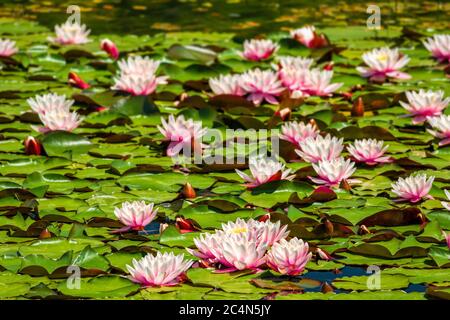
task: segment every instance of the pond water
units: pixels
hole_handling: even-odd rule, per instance
[[[308,23],[313,23],[318,26],[364,25],[368,16],[367,9],[367,1],[356,0],[352,1],[342,1],[324,0],[320,1],[300,0],[263,1],[253,0],[148,0],[79,0],[72,2],[81,8],[81,20],[89,26],[94,34],[108,33],[123,34],[140,34],[181,31],[261,33],[277,30],[284,30]],[[381,9],[383,26],[397,25],[430,27],[437,23],[443,28],[450,22],[450,3],[443,1],[375,1]],[[66,20],[67,1],[59,0],[17,0],[15,1],[2,1],[0,5],[0,16],[33,19],[51,28],[56,24]],[[417,21],[414,17],[421,18]]]

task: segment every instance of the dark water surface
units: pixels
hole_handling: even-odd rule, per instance
[[[329,0],[312,1],[308,0],[283,0],[279,1],[269,0],[145,0],[77,0],[73,1],[61,0],[12,0],[0,2],[0,17],[10,17],[37,20],[42,24],[51,27],[66,20],[68,15],[65,10],[71,4],[80,6],[81,12],[81,21],[89,26],[94,34],[105,33],[122,34],[126,33],[143,34],[173,31],[228,32],[245,32],[253,34],[289,29],[311,23],[320,26],[364,25],[370,14],[366,12],[370,3],[377,4],[381,9],[382,26],[397,25],[425,28],[432,27],[447,28],[450,20],[450,1],[376,1],[370,2],[358,0],[337,1]]]

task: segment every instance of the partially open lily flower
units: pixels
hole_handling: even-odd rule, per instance
[[[339,139],[328,134],[325,138],[319,135],[313,138],[311,137],[304,140],[299,143],[300,150],[294,150],[304,161],[312,163],[316,163],[322,160],[332,160],[340,157],[342,151],[344,147],[343,144],[343,139]]]
[[[417,92],[406,92],[406,96],[408,100],[408,103],[401,101],[400,100],[400,104],[410,113],[410,116],[413,116],[413,123],[416,124],[422,123],[428,119],[432,117],[436,117],[441,115],[443,110],[445,109],[450,102],[450,98],[444,98],[444,92],[440,90],[435,92],[431,90],[426,91],[421,89]]]
[[[280,240],[280,242],[274,244],[267,255],[267,265],[273,270],[282,274],[293,276],[301,274],[304,270],[307,263],[311,258],[312,254],[309,250],[309,244],[295,237],[288,241],[284,239]]]
[[[248,233],[237,233],[235,234],[227,234],[220,243],[216,253],[215,254],[218,259],[218,262],[225,268],[219,271],[222,272],[231,272],[239,270],[252,270],[257,271],[261,265],[262,265],[266,262],[266,258],[265,254],[267,249],[267,245],[263,243],[258,244],[256,240],[251,238]]]
[[[111,88],[112,90],[116,90],[129,93],[134,96],[144,96],[149,95],[155,92],[158,85],[162,84],[166,84],[166,77],[157,77],[154,75],[132,74],[124,74],[119,77],[115,79],[115,84]]]
[[[33,129],[39,132],[44,133],[55,131],[66,131],[70,132],[77,128],[84,119],[75,112],[70,112],[66,110],[50,109],[44,113],[38,114],[40,119],[44,125],[43,127],[36,126],[32,126]]]
[[[389,146],[388,145],[384,146],[384,141],[379,141],[375,139],[364,139],[362,140],[355,140],[353,145],[349,145],[347,148],[353,159],[358,162],[363,162],[369,165],[375,165],[379,163],[386,163],[393,162],[389,156],[383,156],[387,150]]]
[[[443,139],[439,142],[439,146],[444,146],[450,144],[450,115],[441,115],[438,117],[434,117],[427,119],[428,123],[432,126],[433,130],[429,129],[427,129],[428,132],[434,136],[440,139]]]
[[[333,75],[333,71],[316,69],[306,71],[304,87],[303,91],[308,95],[315,96],[330,96],[338,89],[344,84],[342,83],[331,83]]]
[[[154,203],[147,204],[143,201],[135,201],[131,202],[126,202],[122,203],[122,207],[117,207],[114,209],[114,213],[121,223],[127,227],[123,229],[142,230],[149,224],[153,221],[157,214],[158,208],[154,208]]]
[[[435,35],[426,39],[423,43],[427,50],[431,52],[432,56],[437,60],[442,63],[450,63],[450,34],[442,34],[440,35]]]
[[[328,45],[328,42],[324,35],[319,35],[317,34],[314,26],[306,26],[298,29],[292,30],[290,32],[291,37],[304,45],[309,48],[319,48]]]
[[[450,210],[450,202],[444,202],[446,201],[442,201],[441,203],[443,207],[447,209],[448,210]],[[450,191],[448,190],[444,190],[445,194],[447,197],[449,201],[450,201]]]
[[[88,38],[90,31],[84,24],[82,25],[76,22],[72,22],[68,20],[63,24],[55,26],[56,38],[50,37],[47,39],[51,42],[56,43],[63,45],[84,44],[90,41]]]
[[[397,48],[391,49],[387,47],[383,47],[378,49],[377,48],[363,54],[362,59],[368,67],[356,67],[363,77],[369,78],[374,81],[381,82],[385,81],[386,78],[403,79],[410,79],[411,77],[409,74],[399,71],[408,63],[410,59],[407,55],[402,55]]]
[[[181,277],[191,266],[193,262],[192,260],[184,260],[184,254],[174,255],[173,252],[167,253],[158,252],[155,256],[148,254],[140,260],[133,259],[132,266],[126,265],[127,269],[130,274],[130,278],[133,282],[138,283],[145,287],[164,286],[171,286],[175,285],[180,281]]]
[[[433,176],[428,177],[424,174],[418,174],[420,175],[410,176],[406,178],[399,178],[398,181],[392,184],[392,192],[399,196],[403,200],[409,201],[415,203],[425,198],[432,199],[432,198],[429,194],[435,177]]]
[[[201,137],[206,133],[207,129],[202,127],[201,121],[194,121],[191,119],[185,119],[183,115],[181,115],[176,118],[171,114],[166,122],[165,118],[161,118],[162,126],[157,127],[164,136],[166,141],[171,141],[167,149],[167,154],[169,157],[173,157],[179,154],[181,150],[189,148],[189,150],[194,151],[202,148]]]
[[[310,58],[302,57],[285,56],[281,56],[277,58],[277,64],[273,65],[276,70],[289,69],[309,69],[312,65],[314,62],[314,60]]]
[[[117,60],[119,56],[119,51],[115,43],[108,39],[102,39],[100,45],[101,49],[107,53],[112,59]]]
[[[358,181],[348,179],[356,170],[354,163],[349,160],[350,159],[346,160],[342,157],[336,159],[319,161],[318,163],[313,163],[312,165],[318,176],[319,177],[308,177],[315,183],[320,184],[331,187],[338,187],[341,182],[345,181],[350,184]]]
[[[137,56],[131,56],[126,59],[122,59],[117,62],[119,69],[119,73],[122,75],[126,75],[131,74],[138,75],[151,76],[155,74],[161,62],[153,60],[147,57]]]
[[[310,123],[306,124],[302,122],[296,122],[292,121],[294,122],[289,122],[283,125],[282,124],[280,138],[281,139],[288,141],[295,145],[297,147],[299,147],[299,144],[308,138],[313,138],[317,137],[320,132],[315,126]]]
[[[285,169],[285,165],[275,160],[268,158],[256,156],[257,157],[249,157],[249,168],[253,177],[250,177],[246,174],[237,169],[236,168],[236,173],[247,182],[245,185],[248,188],[254,188],[265,183],[281,180],[292,180],[296,175],[289,176],[291,169]]]
[[[71,106],[73,105],[74,101],[67,99],[65,95],[59,95],[55,93],[51,94],[37,95],[33,98],[27,99],[27,102],[33,111],[38,114],[44,114],[47,112],[54,110],[58,110],[64,112],[69,112]]]
[[[76,73],[72,71],[68,73],[68,82],[71,86],[76,87],[83,90],[90,88],[90,85],[86,82]]]
[[[215,95],[231,95],[242,96],[246,93],[242,87],[242,76],[239,74],[234,74],[232,75],[221,75],[216,78],[209,78],[209,85],[211,89]]]
[[[9,57],[17,53],[18,52],[18,48],[16,46],[16,42],[8,39],[0,39],[0,57]]]
[[[279,96],[284,89],[278,79],[277,74],[270,70],[261,71],[260,69],[255,69],[247,72],[242,75],[242,87],[248,95],[247,99],[251,101],[256,105],[260,105],[264,100],[271,104],[278,104],[276,97]]]
[[[269,58],[279,49],[278,45],[270,40],[263,40],[254,39],[250,40],[245,40],[243,45],[245,50],[241,53],[240,53],[242,57],[248,60],[253,61],[258,61],[265,60]]]

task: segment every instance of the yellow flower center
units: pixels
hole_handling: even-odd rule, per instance
[[[248,231],[249,230],[245,227],[240,227],[242,228],[236,228],[232,230],[231,229],[231,233],[237,234],[242,233],[244,233]]]

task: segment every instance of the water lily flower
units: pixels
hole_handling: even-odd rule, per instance
[[[415,203],[419,201],[424,198],[433,199],[429,194],[435,177],[431,175],[428,179],[425,174],[420,174],[415,176],[410,176],[406,178],[399,178],[398,181],[392,184],[392,192],[399,196],[402,200],[406,200]]]
[[[450,115],[441,115],[438,117],[432,117],[428,119],[427,120],[434,130],[428,129],[427,130],[429,133],[436,137],[440,139],[443,139],[439,142],[439,146],[444,146],[450,144]]]
[[[74,72],[69,72],[68,76],[68,80],[69,84],[80,89],[84,90],[90,88],[90,85],[82,79],[79,75]]]
[[[177,284],[181,280],[181,276],[190,268],[193,262],[192,260],[184,260],[184,254],[174,255],[173,252],[167,253],[158,252],[155,256],[148,254],[140,260],[132,259],[132,266],[128,265],[126,267],[130,274],[130,279],[134,282],[138,283],[145,287],[156,286],[172,286]]]
[[[276,272],[292,276],[298,275],[302,273],[307,263],[311,258],[312,254],[309,250],[309,244],[295,237],[288,241],[283,239],[273,245],[267,255],[267,265]]]
[[[65,112],[69,112],[70,108],[75,101],[67,99],[65,95],[59,95],[55,93],[51,94],[37,95],[33,98],[27,99],[27,102],[33,111],[38,114],[44,114],[47,112],[54,110],[59,110]]]
[[[56,38],[48,37],[49,42],[57,43],[62,45],[83,44],[87,43],[90,41],[88,38],[90,31],[85,24],[81,25],[77,22],[72,22],[68,20],[63,24],[55,26]]]
[[[25,154],[30,155],[41,155],[42,153],[42,146],[40,142],[34,137],[32,136],[27,136],[29,137],[25,138],[24,143]]]
[[[316,69],[308,70],[305,75],[304,89],[303,90],[307,95],[316,96],[330,96],[338,89],[344,84],[342,83],[330,83],[332,79],[333,75],[333,71],[324,70]]]
[[[134,201],[132,202],[126,202],[122,203],[122,207],[117,207],[114,209],[114,213],[121,223],[125,225],[125,228],[121,229],[121,231],[130,230],[128,229],[137,230],[144,230],[145,226],[151,223],[155,219],[158,209],[159,208],[154,208],[154,203],[147,204],[143,201]]]
[[[319,177],[309,177],[314,183],[321,184],[332,187],[337,187],[341,182],[345,181],[348,183],[358,182],[356,180],[352,180],[348,179],[356,170],[354,166],[354,162],[351,162],[349,158],[346,160],[342,157],[330,160],[323,160],[312,164],[313,168]]]
[[[195,245],[198,250],[194,250],[189,248],[185,249],[191,254],[201,259],[203,263],[207,266],[209,266],[219,261],[216,255],[219,249],[220,242],[222,242],[225,235],[223,232],[218,231],[214,233],[202,233],[197,237],[193,239]]]
[[[257,244],[263,243],[270,246],[282,239],[286,238],[290,232],[286,230],[288,225],[281,226],[280,220],[274,223],[269,220],[263,221],[257,221],[253,219],[246,221],[240,218],[235,221],[231,221],[227,223],[222,223],[222,230],[226,233],[231,234],[248,233],[249,237],[255,240]]]
[[[258,61],[265,60],[269,58],[279,49],[278,45],[270,40],[263,40],[253,39],[251,40],[245,40],[243,45],[244,47],[244,51],[240,53],[242,57],[250,61]]]
[[[299,143],[300,150],[294,150],[304,161],[312,163],[316,163],[322,160],[332,160],[340,157],[342,151],[344,147],[343,144],[343,138],[339,139],[328,134],[325,138],[319,135],[305,139]]]
[[[290,142],[299,148],[299,143],[303,141],[308,138],[314,138],[318,136],[320,132],[317,127],[310,123],[306,124],[302,122],[297,122],[293,122],[289,122],[283,125],[282,124],[280,138]]]
[[[199,147],[201,148],[200,138],[206,133],[207,129],[202,127],[201,121],[194,121],[191,119],[185,119],[183,115],[178,116],[176,119],[173,115],[169,115],[168,121],[162,118],[161,119],[162,126],[157,127],[164,136],[166,141],[171,141],[167,149],[167,156],[172,157],[178,155],[181,150],[185,148],[189,148],[193,147],[194,150]]]
[[[246,93],[242,87],[242,76],[239,74],[234,74],[232,75],[221,75],[216,78],[209,78],[209,85],[211,89],[215,95],[231,95],[242,96]]]
[[[448,210],[450,210],[450,203],[448,202],[446,202],[442,201],[441,203],[443,207],[447,209]],[[444,190],[446,197],[447,195],[448,200],[450,200],[450,191],[446,190]]]
[[[277,64],[272,65],[276,70],[291,69],[310,69],[310,68],[314,62],[314,60],[310,58],[304,57],[303,57],[281,56],[277,58]]]
[[[119,56],[119,51],[115,43],[108,39],[102,39],[100,45],[101,49],[107,53],[112,59],[117,60]]]
[[[260,105],[264,100],[271,104],[278,104],[276,97],[279,96],[284,89],[278,79],[277,74],[270,70],[261,71],[260,69],[255,69],[242,74],[242,88],[249,94],[247,99],[251,101],[256,105]]]
[[[290,92],[292,98],[298,98],[309,95],[306,92],[306,85],[307,79],[309,75],[308,69],[292,68],[284,68],[278,71],[278,76],[280,80],[283,87],[287,88]]]
[[[306,26],[298,29],[292,30],[290,32],[291,37],[304,45],[309,48],[319,48],[328,45],[328,41],[327,40],[323,34],[319,35],[316,33],[315,28],[314,26]]]
[[[432,56],[436,59],[441,63],[446,63],[446,62],[450,63],[450,34],[442,34],[440,35],[435,35],[426,39],[423,43],[427,50],[431,52]]]
[[[162,84],[166,84],[166,77],[158,77],[154,75],[132,74],[124,74],[119,77],[114,79],[115,83],[111,88],[112,90],[116,90],[129,93],[134,96],[144,96],[149,95],[155,92],[158,85]]]
[[[291,170],[289,169],[284,170],[285,165],[273,159],[256,156],[257,157],[249,157],[249,168],[253,177],[250,177],[246,174],[237,169],[236,168],[236,173],[247,182],[245,185],[248,188],[254,188],[258,186],[272,181],[285,180],[292,180],[296,175],[288,176]]]
[[[441,115],[443,110],[445,109],[450,102],[450,98],[444,98],[444,92],[440,90],[435,92],[431,90],[426,91],[421,89],[417,92],[406,92],[406,96],[408,100],[408,103],[401,101],[400,100],[400,104],[410,113],[410,116],[413,116],[413,123],[418,124],[423,122],[432,117],[435,117]]]
[[[75,112],[70,112],[65,110],[51,109],[43,113],[39,114],[39,118],[44,125],[43,127],[36,126],[32,126],[33,129],[39,132],[44,133],[55,131],[66,131],[70,132],[77,128],[84,119]]]
[[[214,250],[219,263],[225,268],[219,271],[221,272],[231,272],[239,270],[248,270],[246,269],[257,271],[261,265],[266,262],[266,258],[265,254],[267,249],[267,245],[263,243],[259,243],[254,239],[251,238],[248,233],[238,233],[236,234],[229,234],[220,242],[217,250]]]
[[[9,57],[13,55],[18,52],[18,48],[16,46],[16,42],[8,39],[0,39],[0,57]]]
[[[155,74],[161,62],[153,60],[147,57],[137,56],[131,56],[126,59],[122,59],[117,62],[119,69],[119,75],[128,75],[130,74],[137,75],[151,76]]]
[[[349,145],[347,148],[353,159],[358,162],[363,162],[369,165],[375,165],[379,163],[388,163],[392,161],[389,156],[383,156],[387,150],[389,146],[388,145],[384,146],[384,141],[378,141],[375,139],[365,139],[361,140],[355,140],[353,145]]]
[[[377,48],[363,54],[362,59],[368,67],[356,67],[363,77],[369,78],[375,81],[385,81],[386,78],[403,79],[410,79],[411,77],[409,74],[399,71],[402,68],[409,62],[410,58],[406,55],[402,55],[397,48],[391,49],[387,47],[383,47],[378,49]]]

